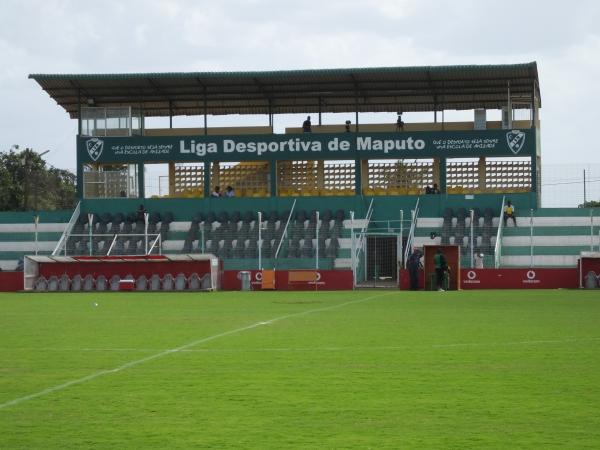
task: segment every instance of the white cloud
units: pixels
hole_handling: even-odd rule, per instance
[[[7,0],[0,7],[3,26],[0,30],[0,124],[0,150],[16,143],[42,149],[56,146],[48,156],[55,165],[73,168],[75,124],[26,74],[31,73],[258,70],[345,67],[508,63],[538,61],[543,102],[542,117],[543,159],[558,163],[568,149],[571,161],[600,161],[600,151],[589,146],[596,140],[595,99],[599,98],[600,60],[600,38],[595,26],[600,20],[600,4],[590,0],[571,2],[568,7],[559,1],[508,0],[501,2],[470,0],[335,0],[324,2],[293,2],[280,0],[222,1],[171,0],[153,1],[133,0],[126,2],[111,0],[93,3],[70,0],[27,1]]]

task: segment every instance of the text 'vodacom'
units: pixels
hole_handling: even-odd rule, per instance
[[[352,150],[361,151],[380,151],[386,154],[393,151],[416,150],[424,150],[426,145],[424,140],[408,137],[404,139],[375,139],[371,137],[358,137],[353,140],[335,138],[325,141],[304,140],[297,138],[279,141],[250,141],[238,142],[228,139],[222,141],[222,150],[220,151],[218,143],[214,142],[201,142],[180,140],[180,154],[195,154],[200,157],[208,154],[254,153],[258,156],[268,153],[285,152],[293,153],[298,152],[304,153],[321,152],[325,148],[330,152],[343,152]]]

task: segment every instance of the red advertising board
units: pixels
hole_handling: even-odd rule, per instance
[[[508,268],[504,269],[461,269],[461,289],[542,289],[575,288],[579,287],[579,272],[577,268]]]
[[[9,292],[20,291],[24,289],[24,277],[22,271],[0,271],[0,291]]]
[[[579,287],[579,269],[575,268],[508,268],[504,269],[460,269],[460,281],[461,289],[542,289],[575,288]],[[400,270],[400,289],[409,290],[409,284],[408,271]],[[423,271],[420,271],[420,288],[423,288]]]
[[[351,270],[316,270],[316,281],[296,282],[290,282],[289,272],[298,272],[299,271],[277,270],[275,273],[275,290],[353,290],[353,274]],[[223,290],[241,290],[241,282],[239,273],[243,271],[235,270],[226,270],[224,273],[222,287]],[[258,270],[248,270],[251,274],[251,285],[253,290],[260,290],[262,282],[262,273]]]

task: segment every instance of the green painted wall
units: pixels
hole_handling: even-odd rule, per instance
[[[57,210],[53,211],[40,211],[36,212],[32,211],[14,212],[0,212],[0,223],[8,224],[15,223],[33,223],[35,214],[38,214],[40,218],[40,223],[64,223],[69,221],[73,213],[73,210]]]

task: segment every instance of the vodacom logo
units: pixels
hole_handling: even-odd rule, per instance
[[[526,279],[522,280],[522,283],[527,284],[539,284],[541,281],[538,279],[536,279],[536,272],[533,270],[528,270],[526,273]]]
[[[466,284],[480,284],[481,282],[477,277],[477,272],[474,270],[469,270],[466,274],[466,276],[467,280],[463,279],[462,282]]]

